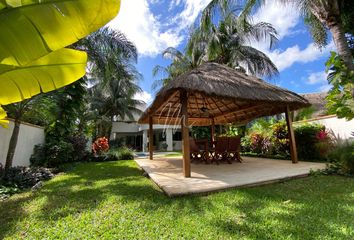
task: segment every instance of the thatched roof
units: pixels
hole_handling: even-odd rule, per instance
[[[309,106],[308,101],[295,93],[270,84],[258,78],[243,73],[231,68],[215,63],[205,63],[197,68],[179,76],[171,81],[158,92],[154,101],[141,117],[138,123],[148,123],[149,116],[153,117],[153,124],[180,124],[180,90],[188,92],[188,106],[189,124],[198,125],[210,125],[213,118],[216,124],[235,123],[233,122],[244,123],[258,117],[272,115],[284,112],[287,105],[293,110]]]
[[[328,94],[329,93],[323,92],[321,93],[313,93],[301,94],[301,96],[305,98],[312,106],[314,108],[314,112],[311,117],[315,117],[322,116],[326,115],[327,111],[326,106],[327,103],[326,98]]]

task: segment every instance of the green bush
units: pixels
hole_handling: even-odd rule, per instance
[[[73,162],[75,154],[74,149],[72,144],[64,141],[60,141],[56,143],[47,143],[43,145],[39,145],[35,146],[34,152],[30,159],[31,166],[55,167],[63,163]]]
[[[86,149],[87,143],[87,139],[82,136],[70,136],[63,140],[55,141],[50,141],[42,145],[37,145],[34,147],[34,151],[30,159],[31,166],[56,167],[58,167],[60,164],[74,162],[87,161],[90,154]]]
[[[106,153],[100,155],[94,156],[92,156],[91,160],[97,162],[113,161],[124,160],[133,160],[134,158],[134,152],[130,149],[126,147],[122,147],[118,149],[111,149]]]
[[[326,128],[322,125],[316,124],[304,124],[294,128],[297,150],[299,159],[304,160],[325,160],[318,150],[317,143],[319,142],[317,138],[318,133],[325,129]]]
[[[134,152],[130,149],[126,147],[123,147],[116,150],[110,150],[108,154],[112,156],[117,160],[133,160],[134,158]]]
[[[281,121],[272,125],[272,135],[273,155],[277,155],[288,156],[290,155],[289,149],[290,149],[289,143],[287,126],[285,121]]]
[[[354,142],[350,143],[346,142],[347,143],[337,145],[334,150],[330,152],[327,158],[329,163],[327,169],[327,171],[331,173],[335,173],[345,175],[354,175]]]

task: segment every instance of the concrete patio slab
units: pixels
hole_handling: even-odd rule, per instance
[[[288,179],[307,176],[311,170],[317,170],[326,168],[324,163],[305,162],[300,162],[292,165],[291,161],[267,159],[259,158],[243,157],[244,163],[222,164],[219,165],[193,164],[191,166],[192,173],[190,178],[184,178],[182,168],[182,158],[176,158],[156,157],[154,160],[142,159],[135,160],[138,164],[165,193],[170,196],[174,196],[218,191],[231,188],[260,185]]]

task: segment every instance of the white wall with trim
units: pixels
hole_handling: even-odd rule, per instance
[[[34,125],[25,123],[21,123],[20,130],[16,149],[13,161],[13,166],[29,166],[31,161],[29,161],[31,154],[32,156],[34,146],[38,144],[43,144],[45,139],[44,128]],[[8,128],[4,128],[0,126],[0,163],[5,166],[6,159],[9,143],[12,133],[14,125],[13,121],[11,119]]]

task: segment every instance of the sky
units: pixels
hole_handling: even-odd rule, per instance
[[[107,25],[111,28],[122,32],[136,45],[139,55],[137,69],[144,76],[139,84],[144,92],[138,94],[137,98],[149,103],[153,100],[155,92],[151,86],[155,79],[152,75],[152,69],[157,65],[167,66],[171,61],[162,58],[161,54],[168,46],[183,50],[188,39],[189,28],[196,20],[210,0],[173,0],[169,1],[157,0],[122,0],[120,14]],[[252,18],[254,23],[261,22],[271,23],[278,33],[278,43],[271,50],[261,43],[251,45],[267,54],[277,67],[280,73],[277,77],[267,80],[271,83],[298,93],[310,93],[327,91],[330,87],[327,83],[325,71],[325,63],[329,56],[331,51],[335,50],[333,42],[330,38],[329,43],[324,49],[319,49],[314,45],[309,32],[297,10],[292,7],[285,7],[276,3],[271,0],[255,12]]]

